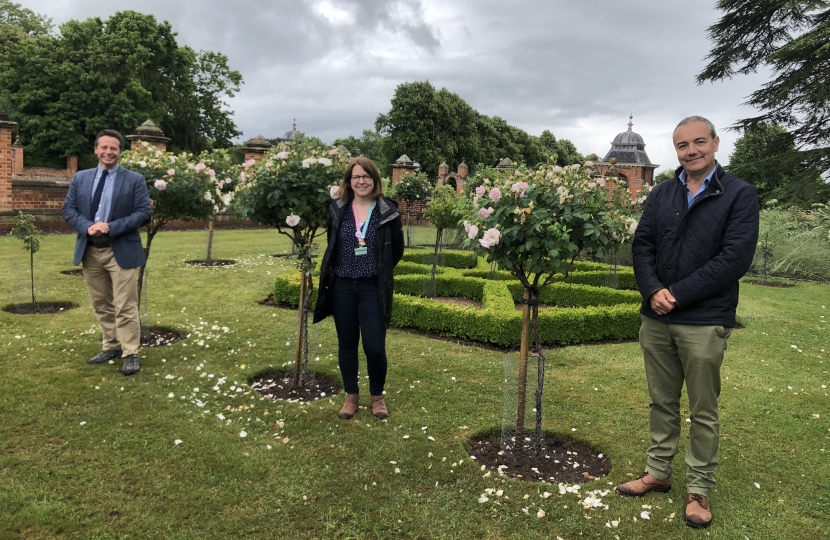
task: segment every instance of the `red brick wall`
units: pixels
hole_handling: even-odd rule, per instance
[[[429,221],[423,218],[423,213],[426,206],[426,201],[419,201],[412,204],[410,208],[410,218],[412,221],[411,225],[419,225],[426,226],[430,225]],[[406,201],[398,201],[399,205],[398,210],[401,216],[403,225],[407,225],[406,218],[406,213],[408,205]]]
[[[13,163],[12,140],[12,128],[0,127],[0,210],[10,209],[12,205],[12,181]]]

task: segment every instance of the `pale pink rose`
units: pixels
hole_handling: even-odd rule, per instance
[[[478,213],[479,217],[483,219],[485,219],[489,217],[493,214],[495,210],[492,208],[481,208]]]
[[[332,161],[330,159],[326,158],[318,158],[317,161],[317,163],[319,163],[325,166],[330,166],[332,165]]]
[[[466,232],[469,232],[472,225],[467,221],[465,220],[463,224],[464,227]]]
[[[594,164],[594,162],[589,160],[587,161],[586,161],[584,165],[587,167],[592,167]]]
[[[207,170],[206,174],[211,177],[215,177],[216,172],[212,169],[208,169],[210,170]]]
[[[559,166],[555,166],[550,170],[554,173],[561,173],[563,170],[563,168]]]
[[[475,225],[470,225],[470,226],[467,232],[468,232],[468,238],[470,239],[474,239],[478,236],[479,228]]]
[[[606,182],[605,178],[602,178],[602,177],[598,179],[597,182],[599,186],[604,187]]]
[[[317,159],[313,158],[307,158],[303,160],[302,159],[302,164],[303,168],[308,168],[313,164],[317,162]]]
[[[197,171],[201,171],[205,169],[206,169],[206,165],[203,163],[198,163],[195,168]]]
[[[515,182],[511,187],[511,191],[514,193],[518,193],[519,197],[523,197],[525,193],[529,186],[526,182]]]
[[[143,168],[147,166],[147,165],[146,161],[143,160],[138,162],[139,166]]]
[[[232,194],[228,193],[223,195],[221,199],[222,199],[223,204],[226,206],[230,204],[232,199]]]
[[[225,178],[224,180],[224,184],[227,185],[233,184],[232,183],[232,179],[230,178]]]
[[[285,160],[288,158],[289,154],[287,151],[282,151],[278,153],[277,152],[276,156],[278,159]]]
[[[486,190],[486,188],[482,185],[483,186],[478,186],[475,190],[476,195],[479,197],[483,196],[485,194]]]
[[[589,182],[588,185],[589,188],[592,189],[596,188],[597,186],[596,182]]]
[[[501,195],[499,188],[494,188],[490,190],[489,194],[489,198],[495,202],[499,202]]]
[[[249,159],[243,163],[243,167],[248,168],[254,165],[257,162],[253,159]]]
[[[175,170],[173,169],[169,169],[167,172],[167,173],[169,176],[173,176],[175,174]]]
[[[289,215],[286,219],[287,226],[294,227],[300,222],[300,217],[296,215]]]
[[[492,228],[487,230],[484,234],[483,238],[478,241],[482,247],[489,248],[499,243],[500,233],[496,228]]]
[[[157,190],[161,191],[165,190],[167,185],[165,181],[160,179],[161,180],[157,180],[154,182],[154,186]]]
[[[176,163],[177,159],[177,157],[175,156],[170,156],[169,159],[172,163]]]
[[[333,148],[328,151],[329,156],[330,155],[333,156],[337,154],[338,153],[338,149],[337,148]]]
[[[579,170],[581,166],[578,164],[573,164],[571,167],[572,170]]]
[[[330,195],[332,199],[336,199],[339,197],[339,193],[340,187],[336,185],[331,187],[330,188]]]

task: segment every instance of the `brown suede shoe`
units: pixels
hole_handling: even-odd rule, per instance
[[[345,403],[337,416],[341,419],[351,419],[356,413],[358,409],[359,405],[359,394],[347,394]]]
[[[616,488],[617,493],[624,496],[640,497],[652,491],[661,492],[665,493],[671,491],[671,481],[663,481],[658,479],[647,472],[643,472],[638,478],[632,481],[618,485]]]
[[[688,526],[698,529],[710,527],[712,520],[712,516],[711,509],[709,504],[708,497],[695,493],[688,493],[687,498],[687,504],[685,512],[686,520]]]
[[[379,396],[372,396],[371,399],[372,414],[376,417],[382,419],[387,418],[389,415],[387,408],[384,401],[384,397],[381,395]]]

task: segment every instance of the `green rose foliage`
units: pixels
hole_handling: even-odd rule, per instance
[[[594,176],[592,166],[575,165],[567,168],[546,166],[536,169],[518,169],[513,176],[487,179],[475,191],[465,227],[468,233],[467,245],[472,243],[501,268],[512,272],[528,290],[536,293],[553,280],[554,274],[567,274],[575,258],[582,252],[606,249],[631,237],[636,222],[627,217],[630,205],[627,191],[619,180]]]
[[[427,204],[423,214],[424,218],[431,222],[438,229],[443,229],[455,227],[463,216],[459,212],[459,205],[455,190],[451,186],[443,185],[435,188],[432,192],[432,198]]]
[[[310,245],[319,230],[325,226],[331,201],[337,197],[337,190],[349,160],[349,155],[335,148],[294,144],[275,147],[260,161],[245,168],[240,175],[233,207],[245,216],[258,224],[273,226],[286,235],[300,248]]]
[[[31,252],[33,254],[40,250],[40,238],[41,234],[35,223],[34,216],[19,211],[18,215],[13,218],[14,226],[10,234],[22,241],[24,249]]]
[[[415,174],[407,174],[403,175],[398,183],[394,186],[396,195],[399,199],[411,203],[419,201],[425,201],[430,194],[432,187],[431,181],[425,173],[419,173]]]
[[[120,162],[123,166],[141,174],[145,177],[153,208],[153,216],[151,226],[154,233],[165,224],[172,220],[191,221],[210,218],[214,213],[219,211],[219,198],[216,193],[216,177],[210,175],[211,168],[201,161],[201,157],[186,153],[175,154],[162,152],[144,142],[136,144],[130,152],[125,152]]]

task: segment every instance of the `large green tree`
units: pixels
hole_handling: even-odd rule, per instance
[[[759,122],[781,125],[791,132],[793,142],[803,154],[802,158],[817,163],[825,170],[830,162],[830,92],[826,89],[830,66],[830,2],[823,0],[719,0],[716,7],[724,13],[719,21],[708,29],[714,47],[707,58],[710,62],[697,77],[697,82],[716,81],[756,72],[762,68],[771,69],[773,78],[750,95],[747,103],[763,113],[755,117],[738,120],[737,126],[746,129]]]
[[[7,36],[0,43],[0,103],[18,124],[20,138],[27,147],[27,156],[36,161],[76,154],[86,158],[96,133],[107,127],[128,133],[148,118],[154,120],[172,140],[172,149],[196,152],[215,147],[227,147],[239,133],[224,100],[234,96],[243,80],[239,72],[230,69],[225,55],[207,51],[198,52],[176,43],[176,34],[168,22],[159,23],[153,16],[130,11],[118,12],[105,21],[95,17],[83,21],[71,20],[61,25],[59,34],[50,33],[48,20],[5,0],[0,0],[0,36]]]
[[[830,199],[830,186],[825,184],[819,172],[803,162],[803,157],[797,150],[791,134],[783,126],[761,122],[746,129],[744,135],[736,141],[734,151],[730,157],[729,172],[752,183],[757,189],[762,203],[775,199],[785,204],[807,208],[814,203],[824,202]]]
[[[438,90],[427,81],[400,84],[397,88],[389,112],[378,116],[375,125],[377,132],[384,138],[382,147],[385,160],[391,162],[404,153],[417,159],[429,175],[435,174],[442,159],[453,169],[463,160],[467,163],[493,165],[503,158],[533,166],[546,161],[549,155],[556,153],[563,164],[571,164],[582,160],[572,143],[566,140],[558,141],[550,134],[544,143],[541,138],[529,134],[497,116],[491,117],[481,114],[460,97],[444,88]]]

